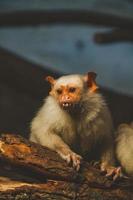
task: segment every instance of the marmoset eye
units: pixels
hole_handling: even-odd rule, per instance
[[[62,94],[62,89],[57,89],[56,91],[58,94]]]
[[[76,90],[76,88],[74,87],[70,87],[69,90],[70,93],[74,93]]]

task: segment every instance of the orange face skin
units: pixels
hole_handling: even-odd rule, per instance
[[[54,97],[59,103],[61,107],[65,109],[70,108],[74,105],[79,103],[80,100],[82,95],[83,89],[84,88],[78,87],[78,86],[71,83],[72,84],[64,85],[60,85],[57,89],[56,86],[56,81],[52,76],[48,76],[44,78],[51,84],[52,91],[51,89],[50,94],[50,95]],[[88,72],[83,78],[84,82],[86,85],[88,89],[88,92],[95,92],[98,88],[98,87],[95,81],[97,74],[94,72]]]
[[[50,93],[50,95],[54,96],[62,107],[65,108],[67,108],[73,106],[73,105],[78,103],[80,101],[81,97],[81,88],[78,87],[73,85],[68,85],[66,86],[62,85],[56,90],[55,91],[54,87]]]

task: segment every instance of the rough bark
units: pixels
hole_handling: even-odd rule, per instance
[[[73,199],[78,200],[82,199],[97,200],[103,199],[109,200],[113,199],[120,200],[133,199],[132,184],[132,180],[128,179],[121,179],[115,182],[101,174],[99,170],[95,168],[88,163],[83,161],[81,168],[79,172],[76,171],[58,156],[58,154],[48,149],[37,144],[32,143],[18,135],[5,134],[0,137],[0,160],[1,164],[0,175],[0,199],[60,199],[66,200]]]

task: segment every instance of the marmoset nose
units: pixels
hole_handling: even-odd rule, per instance
[[[62,102],[66,103],[70,101],[70,97],[68,96],[62,96]]]
[[[66,100],[70,100],[70,97],[68,96],[66,96]]]
[[[65,95],[63,96],[62,97],[62,98],[60,102],[63,107],[66,108],[72,106],[72,104],[70,96]]]

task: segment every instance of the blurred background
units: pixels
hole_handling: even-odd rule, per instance
[[[49,89],[49,85],[44,80],[45,75],[51,75],[57,77],[63,74],[78,73],[85,73],[89,71],[95,71],[98,75],[97,82],[101,87],[101,91],[105,97],[110,108],[113,116],[115,126],[122,122],[129,122],[133,120],[133,30],[133,0],[75,0],[0,0],[0,132],[9,132],[21,134],[28,138],[30,123],[36,112],[43,102],[43,100],[48,93]]]

